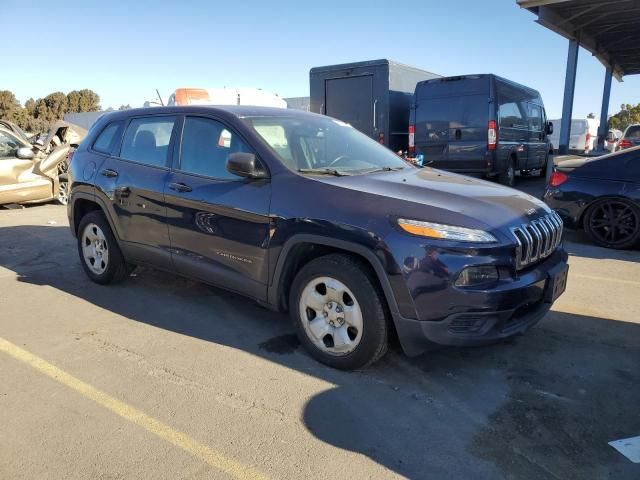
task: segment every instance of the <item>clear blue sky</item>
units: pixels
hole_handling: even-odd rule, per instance
[[[125,104],[139,106],[155,97],[155,87],[166,97],[171,90],[181,86],[208,87],[233,86],[260,87],[285,96],[308,96],[308,70],[314,66],[379,58],[388,58],[444,75],[492,72],[540,90],[550,118],[560,117],[568,41],[535,23],[533,15],[517,6],[515,0],[461,0],[408,2],[333,0],[313,1],[177,1],[112,0],[105,2],[66,0],[61,2],[16,0],[0,0],[4,38],[14,39],[3,52],[0,88],[12,90],[21,101],[56,91],[91,88],[100,95],[103,108]],[[592,111],[598,116],[605,69],[587,52],[581,50],[573,117],[583,117]],[[640,103],[640,75],[613,84],[610,113],[617,112],[621,103]]]

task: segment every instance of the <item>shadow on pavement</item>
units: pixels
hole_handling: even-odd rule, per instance
[[[395,349],[373,367],[363,372],[347,373],[326,368],[312,360],[300,348],[286,315],[270,312],[234,294],[143,267],[122,284],[106,288],[90,283],[80,266],[74,240],[65,226],[19,226],[0,229],[0,266],[15,272],[19,281],[39,285],[47,285],[135,321],[218,344],[232,347],[337,385],[310,399],[303,412],[303,423],[312,434],[330,445],[363,454],[391,471],[410,478],[529,478],[533,479],[638,478],[638,468],[607,445],[608,441],[640,434],[640,370],[640,325],[554,311],[527,335],[493,346],[468,349],[449,348],[409,360]]]

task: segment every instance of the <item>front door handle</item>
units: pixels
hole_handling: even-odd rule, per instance
[[[108,178],[114,178],[118,176],[118,172],[112,169],[108,168],[106,169],[105,169],[100,172],[101,174],[102,175]]]
[[[175,191],[180,192],[191,192],[192,188],[187,185],[183,183],[169,183],[169,188]]]

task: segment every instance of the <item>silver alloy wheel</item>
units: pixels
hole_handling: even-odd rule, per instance
[[[321,351],[337,356],[349,354],[357,347],[362,338],[363,322],[362,311],[356,298],[346,285],[332,277],[318,277],[313,279],[305,286],[300,297],[299,306],[299,312],[306,335]]]
[[[63,205],[67,205],[68,204],[69,194],[69,185],[68,181],[60,181],[58,187],[57,201],[61,204]]]
[[[94,273],[98,275],[104,273],[108,266],[109,255],[107,241],[103,232],[99,226],[93,223],[89,223],[85,228],[81,236],[83,258],[88,268]]]

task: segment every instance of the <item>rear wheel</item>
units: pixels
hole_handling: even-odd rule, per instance
[[[294,279],[290,293],[289,306],[291,315],[301,342],[312,356],[322,363],[343,370],[351,370],[366,367],[383,356],[387,348],[387,319],[385,302],[378,286],[372,283],[363,266],[360,262],[346,255],[332,254],[315,259],[303,267]]]
[[[640,241],[640,209],[631,203],[623,199],[601,199],[590,206],[585,215],[583,226],[586,233],[595,244],[608,248],[621,249],[631,248]]]
[[[83,217],[79,224],[77,237],[78,243],[78,251],[83,268],[91,280],[100,284],[107,284],[119,282],[126,278],[131,270],[125,261],[111,229],[102,211],[92,211]]]
[[[516,160],[516,159],[512,157],[508,161],[507,168],[502,172],[498,176],[498,181],[502,184],[511,187],[515,185]]]

